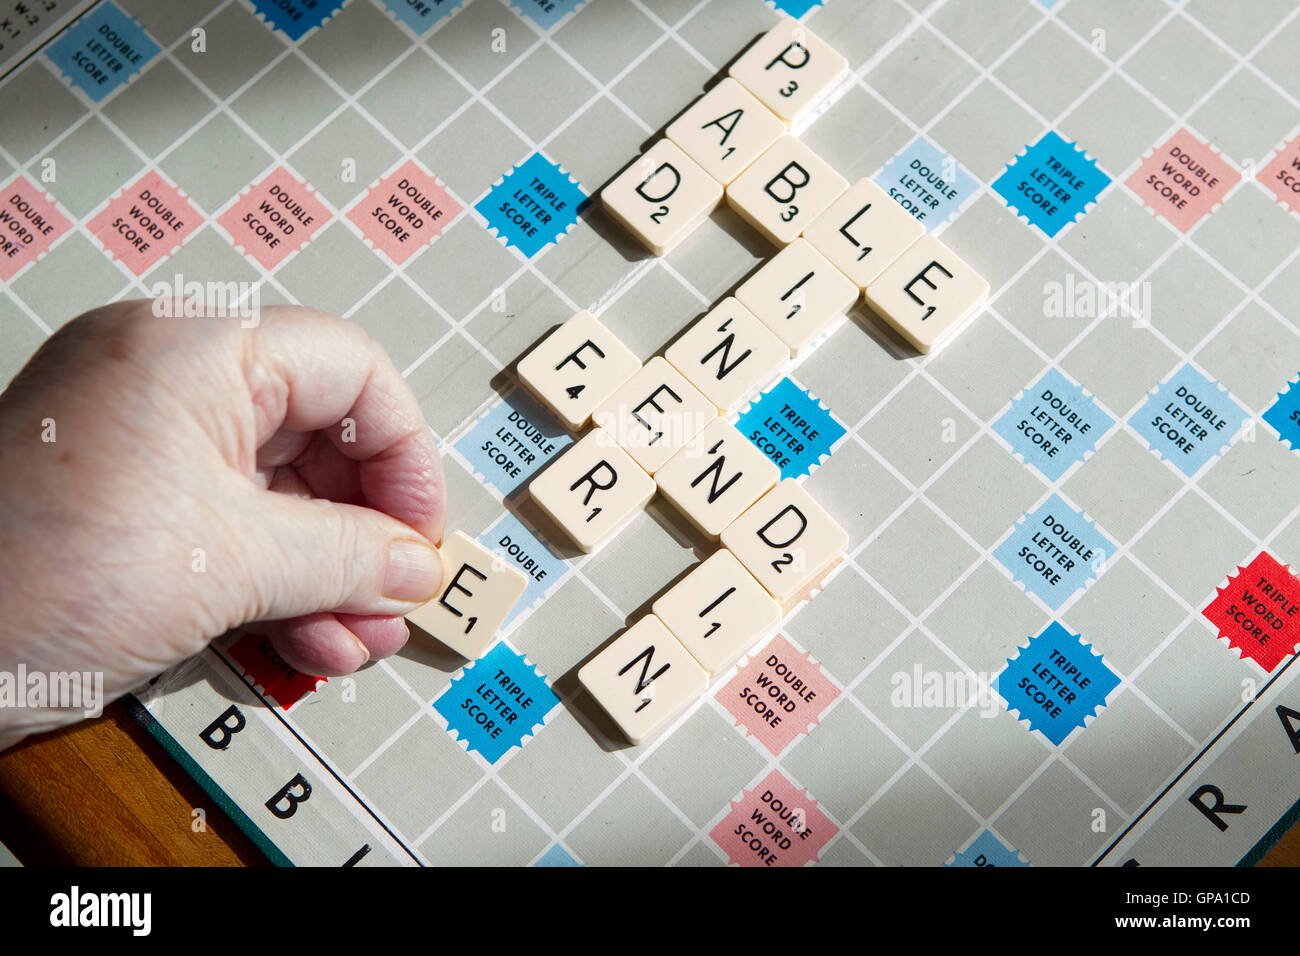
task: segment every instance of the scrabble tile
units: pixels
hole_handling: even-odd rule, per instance
[[[874,280],[869,284],[864,294],[865,302],[904,338],[921,352],[926,353],[956,332],[966,319],[974,315],[989,290],[989,283],[939,240],[931,235],[924,235],[908,248]]]
[[[667,127],[666,135],[721,184],[728,184],[785,132],[785,124],[737,81],[727,77],[693,103],[685,112]]]
[[[728,550],[722,548],[696,567],[654,602],[652,611],[712,677],[726,670],[737,658],[774,629],[781,619],[781,609],[766,591]]]
[[[856,183],[829,206],[803,233],[804,237],[862,290],[908,247],[925,233],[925,227],[872,180],[864,178]]]
[[[575,432],[585,426],[595,408],[641,368],[641,362],[616,336],[586,310],[577,313],[554,331],[518,362],[517,371],[521,383],[569,428]]]
[[[680,372],[711,402],[725,414],[734,413],[776,375],[788,357],[788,347],[733,296],[719,303],[666,349],[664,358]]]
[[[705,219],[721,201],[722,185],[669,139],[662,138],[607,185],[601,194],[605,210],[655,255],[664,255]]]
[[[800,590],[815,579],[843,553],[848,541],[847,533],[815,502],[804,488],[793,479],[786,479],[769,492],[723,531],[721,541],[778,602],[786,609]]]
[[[579,682],[607,712],[630,742],[638,745],[667,723],[692,701],[704,693],[708,685],[708,674],[656,616],[649,614],[639,620],[583,666],[578,673]]]
[[[719,417],[704,427],[688,444],[655,473],[655,480],[660,492],[704,534],[716,541],[723,529],[780,480],[780,469],[733,426]]]
[[[565,451],[528,485],[530,497],[583,551],[591,552],[616,533],[649,502],[655,491],[655,482],[603,429],[595,428]]]
[[[443,575],[442,591],[438,597],[407,615],[408,620],[467,659],[474,660],[481,656],[492,643],[498,629],[526,587],[527,579],[522,572],[501,562],[496,556],[463,532],[457,531],[445,538],[439,552]]]
[[[841,77],[847,66],[846,59],[793,18],[784,18],[731,65],[729,73],[788,124],[793,123],[805,113],[819,105]]]
[[[798,139],[788,135],[779,139],[726,187],[728,205],[775,245],[784,246],[794,241],[847,187],[847,181]]]
[[[792,356],[818,336],[837,317],[843,314],[853,304],[860,292],[857,286],[806,240],[800,238],[769,260],[737,289],[736,298],[785,344]]]
[[[612,394],[592,415],[593,422],[610,433],[618,443],[646,472],[653,474],[681,449],[710,421],[717,416],[717,410],[684,376],[661,357],[654,357]]]

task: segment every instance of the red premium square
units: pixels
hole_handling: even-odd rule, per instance
[[[840,693],[816,662],[805,652],[797,650],[783,635],[778,634],[764,649],[756,653],[718,693],[716,698],[748,733],[758,738],[773,755],[779,755],[798,736],[817,724],[823,711]]]
[[[258,183],[251,186],[218,220],[231,235],[236,247],[254,258],[266,269],[272,270],[288,255],[303,248],[328,220],[329,212],[309,185],[298,180],[282,167],[278,167]]]
[[[304,674],[291,667],[281,659],[265,636],[249,633],[239,638],[229,649],[228,654],[243,668],[245,679],[255,687],[261,687],[265,695],[272,698],[286,710],[304,696],[315,691],[320,683],[325,682],[326,678]]]
[[[711,837],[727,854],[731,863],[746,866],[799,867],[816,860],[822,848],[838,830],[818,808],[817,803],[803,790],[797,788],[783,776],[779,770],[775,770],[754,789],[742,792],[740,799],[732,802],[731,810],[711,832]]]
[[[1267,672],[1272,672],[1280,662],[1293,653],[1300,642],[1300,580],[1268,553],[1262,551],[1234,577],[1229,577],[1227,585],[1218,589],[1218,595],[1202,612],[1217,628],[1220,638],[1224,638],[1245,657],[1255,661]]]
[[[439,236],[463,209],[451,196],[436,176],[426,173],[412,160],[408,160],[402,167],[377,183],[347,215],[376,249],[381,250],[396,264],[401,265],[412,255]]]
[[[52,199],[20,173],[0,190],[0,281],[8,281],[30,262],[36,261],[72,224],[57,209]]]
[[[1184,129],[1180,129],[1164,144],[1154,149],[1128,180],[1127,184],[1156,215],[1163,217],[1184,233],[1213,210],[1241,177],[1217,152]]]
[[[88,224],[89,229],[103,244],[110,257],[123,261],[136,276],[142,275],[163,258],[175,251],[198,227],[203,218],[180,190],[169,184],[156,172],[150,171],[123,190]]]

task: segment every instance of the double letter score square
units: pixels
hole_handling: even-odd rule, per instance
[[[669,139],[663,137],[604,188],[601,195],[606,211],[639,239],[653,255],[664,255],[699,225],[722,200],[722,185]]]
[[[487,650],[500,626],[526,587],[527,578],[521,571],[501,561],[498,557],[461,531],[456,531],[447,537],[439,550],[443,576],[440,595],[408,615],[407,619],[467,659],[476,660]]]
[[[553,411],[570,430],[577,431],[587,424],[593,410],[642,367],[641,362],[620,340],[586,310],[579,312],[555,330],[517,364],[519,380],[536,398]]]

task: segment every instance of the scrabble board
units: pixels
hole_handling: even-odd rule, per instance
[[[133,709],[153,733],[275,863],[377,865],[1130,865],[1254,863],[1300,812],[1293,768],[1300,752],[1300,580],[1300,187],[1300,9],[1285,0],[585,0],[3,0],[0,18],[0,378],[6,382],[50,333],[77,313],[112,299],[195,295],[231,306],[307,303],[358,322],[388,349],[418,397],[444,456],[452,530],[522,574],[525,586],[480,658],[471,662],[416,628],[400,654],[328,682],[292,671],[258,635],[231,634],[136,692]],[[554,329],[586,310],[645,364],[748,281],[781,247],[726,201],[652,255],[598,197],[757,40],[788,16],[845,59],[847,68],[787,131],[849,185],[870,181],[990,284],[986,302],[949,340],[923,355],[859,296],[752,394],[715,399],[738,430],[847,534],[843,558],[788,607],[772,633],[714,676],[665,727],[633,747],[579,680],[580,669],[639,622],[718,545],[660,494],[591,553],[576,548],[529,496],[528,485],[580,439],[519,382],[516,365]]]

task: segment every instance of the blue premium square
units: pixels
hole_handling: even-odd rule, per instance
[[[979,186],[975,178],[960,165],[952,155],[941,150],[924,136],[919,136],[887,162],[875,178],[876,183],[930,230],[950,219]]]
[[[795,19],[800,19],[810,11],[823,5],[823,0],[770,0],[774,9]]]
[[[944,865],[952,867],[1023,867],[1031,865],[1014,850],[1007,847],[990,831],[986,829],[979,834],[966,849],[955,854],[953,861]]]
[[[554,844],[532,865],[540,867],[578,867],[583,866],[576,860],[559,844]]]
[[[512,748],[523,745],[559,701],[547,682],[526,659],[502,642],[497,642],[483,657],[467,666],[434,703],[434,709],[446,719],[449,732],[467,744],[468,752],[479,751],[488,763],[494,764]]]
[[[503,630],[521,613],[535,605],[568,568],[567,563],[556,555],[532,530],[527,527],[511,512],[507,512],[496,524],[478,536],[479,543],[497,555],[502,561],[524,573],[528,579],[525,590],[502,624]]]
[[[1289,383],[1269,409],[1263,413],[1263,420],[1277,431],[1280,440],[1288,444],[1293,451],[1300,451],[1300,377]]]
[[[587,0],[510,0],[510,6],[518,12],[532,20],[544,30],[549,30],[568,14],[584,5]]]
[[[1220,385],[1204,376],[1189,364],[1184,366],[1165,382],[1160,384],[1130,419],[1130,424],[1148,443],[1152,451],[1162,458],[1169,460],[1187,476],[1192,477],[1208,462],[1222,453],[1244,423],[1247,414]]]
[[[159,54],[160,48],[147,34],[141,25],[110,1],[97,8],[74,24],[47,52],[48,59],[73,83],[97,103],[125,84]]]
[[[588,198],[576,181],[559,166],[540,153],[535,153],[504,175],[475,207],[487,221],[487,226],[509,245],[516,247],[529,259],[547,246],[559,240],[575,223]]]
[[[780,468],[782,479],[807,475],[827,457],[846,430],[820,401],[787,377],[758,398],[738,419],[735,427]]]
[[[523,489],[535,473],[573,442],[573,438],[556,420],[521,389],[516,389],[493,407],[462,436],[455,446],[487,484],[493,484],[508,498]]]
[[[1050,368],[1033,386],[1024,390],[994,425],[994,431],[1008,441],[1013,452],[1052,481],[1058,480],[1076,462],[1082,461],[1115,422],[1100,409],[1093,397],[1080,386],[1070,383],[1057,368]]]
[[[994,550],[994,556],[1029,593],[1037,595],[1051,610],[1056,610],[1079,589],[1087,587],[1099,572],[1114,546],[1084,515],[1053,494],[1037,509],[1020,520],[1006,539]]]
[[[453,14],[464,4],[467,0],[382,0],[383,4],[392,12],[396,19],[405,24],[418,34],[423,34],[440,22]]]
[[[265,19],[268,25],[283,32],[296,42],[310,30],[321,25],[338,11],[343,5],[343,0],[252,0],[254,7]]]
[[[1076,144],[1067,141],[1054,131],[1050,131],[1014,159],[993,185],[1011,209],[1052,238],[1064,227],[1082,217],[1089,206],[1112,181]]]
[[[1094,716],[1121,680],[1104,662],[1078,635],[1072,635],[1054,620],[1042,633],[1035,637],[1012,658],[995,682],[995,689],[1005,700],[1009,711],[1014,712],[1020,720],[1029,722],[1029,729],[1039,731],[1052,743],[1059,746],[1075,728],[1084,727],[1086,719]]]

